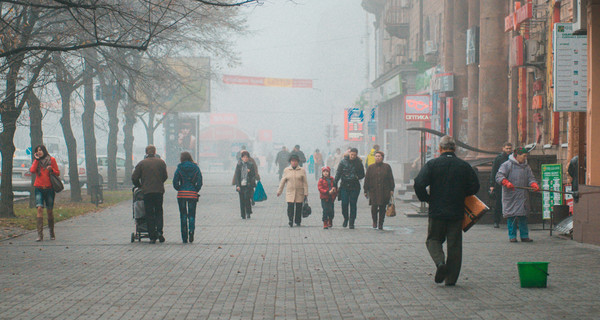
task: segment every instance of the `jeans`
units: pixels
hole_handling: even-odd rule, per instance
[[[150,240],[156,240],[159,236],[163,234],[163,193],[148,193],[143,196],[144,200],[144,204],[149,236]]]
[[[447,264],[447,276],[445,280],[446,284],[455,284],[459,276],[462,262],[462,220],[446,220],[429,218],[427,240],[426,245],[432,259],[436,266],[443,264]],[[447,239],[447,260],[445,257],[443,249],[443,244]]]
[[[350,226],[353,226],[357,215],[357,202],[360,191],[359,189],[353,190],[349,190],[343,187],[341,190],[342,214],[345,220],[350,220]],[[350,206],[350,216],[348,216],[348,206]]]
[[[299,225],[301,223],[302,217],[302,212],[303,202],[299,203],[287,202],[288,206],[287,210],[289,221],[289,223],[294,222]]]
[[[331,200],[321,199],[321,203],[323,211],[322,221],[324,221],[333,220],[334,216],[334,201]]]
[[[241,216],[244,220],[247,216],[248,218],[252,212],[250,196],[251,196],[251,190],[252,188],[248,186],[241,186],[240,189],[239,194],[240,206]]]
[[[383,228],[383,225],[387,206],[385,205],[372,205],[371,208],[372,219],[373,223],[373,227]]]
[[[36,186],[35,191],[35,199],[36,207],[48,208],[46,209],[50,210],[54,209],[53,208],[55,196],[55,191],[51,188],[47,189],[37,188]]]
[[[195,229],[195,219],[197,199],[177,198],[180,214],[182,241],[187,242],[188,238],[188,233],[194,233]]]
[[[507,223],[509,239],[516,239],[517,235],[517,227],[519,231],[521,239],[529,238],[528,232],[527,217],[525,216],[520,216],[516,217],[511,217],[507,218]]]

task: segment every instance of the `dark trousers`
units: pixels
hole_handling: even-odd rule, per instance
[[[149,193],[143,195],[145,211],[145,216],[147,223],[149,236],[150,240],[156,240],[159,236],[163,234],[163,193]]]
[[[296,224],[300,224],[302,219],[302,211],[303,203],[298,203],[288,202],[287,215],[288,213],[289,222],[295,222]]]
[[[448,284],[455,284],[459,276],[462,262],[462,220],[445,220],[429,218],[428,231],[426,245],[432,259],[437,266],[445,263],[447,266],[447,276],[445,282]],[[444,241],[447,241],[447,258],[445,258],[443,247]]]
[[[373,224],[374,229],[375,227],[382,228],[384,222],[386,210],[386,205],[373,205],[372,204],[371,209],[372,218]]]
[[[349,190],[343,187],[341,190],[342,214],[345,220],[349,220],[349,224],[353,227],[357,214],[357,202],[360,191],[359,189],[353,190]],[[350,207],[350,215],[348,215],[348,207]]]
[[[501,186],[494,189],[495,197],[495,205],[493,219],[494,217],[494,223],[500,223],[503,215],[502,196],[502,188]]]
[[[333,200],[321,199],[321,203],[323,211],[322,221],[324,221],[333,220],[334,216],[334,202]]]
[[[241,186],[240,189],[239,193],[240,205],[241,217],[244,218],[249,217],[252,212],[251,203],[250,196],[251,198],[251,190],[252,188],[248,186]]]
[[[196,208],[197,200],[195,199],[178,198],[178,203],[180,214],[182,240],[187,243],[188,237],[188,233],[194,233],[195,229],[195,222]]]

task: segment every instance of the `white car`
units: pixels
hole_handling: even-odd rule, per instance
[[[99,178],[100,184],[106,184],[108,179],[108,159],[106,155],[97,156]],[[116,160],[117,174],[117,184],[124,184],[130,176],[128,178],[125,174],[125,158],[117,156]],[[81,185],[87,183],[87,176],[85,158],[79,158],[78,162],[78,166],[79,180]]]

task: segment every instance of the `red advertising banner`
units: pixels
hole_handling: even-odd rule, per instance
[[[238,121],[237,114],[233,113],[211,113],[209,123],[212,125],[237,125]]]
[[[263,142],[270,142],[274,139],[273,138],[272,130],[258,130],[258,141]]]
[[[505,32],[513,30],[517,31],[522,23],[533,17],[532,2],[527,2],[524,6],[520,6],[518,1],[515,5],[515,11],[512,13],[505,17]]]
[[[313,81],[310,79],[294,79],[278,78],[256,77],[245,76],[231,75],[223,75],[223,83],[227,84],[238,85],[246,85],[261,86],[276,87],[299,88],[313,88]]]

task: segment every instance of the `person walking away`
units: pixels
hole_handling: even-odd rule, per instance
[[[251,201],[251,192],[255,186],[256,172],[253,164],[250,160],[250,156],[248,151],[242,151],[241,155],[241,159],[236,166],[234,177],[234,182],[239,195],[240,209],[242,219],[250,219],[250,215],[252,214]]]
[[[281,180],[283,173],[284,169],[289,165],[290,152],[288,150],[284,145],[282,148],[283,149],[278,152],[275,160],[278,166],[279,180]]]
[[[300,150],[300,146],[296,144],[290,155],[295,155],[298,157],[299,161],[299,166],[302,167],[304,163],[306,163],[307,160],[304,153]]]
[[[315,170],[315,180],[319,180],[319,173],[323,172],[322,171],[321,169],[324,165],[324,161],[323,156],[319,149],[316,149],[314,154],[313,154]]]
[[[517,189],[514,187],[525,187],[530,186],[537,192],[539,188],[531,169],[527,162],[528,149],[522,147],[518,147],[505,163],[501,165],[496,176],[496,182],[502,185],[502,197],[503,215],[507,220],[508,234],[510,242],[517,242],[517,226],[519,231],[522,242],[530,242],[534,241],[529,237],[529,232],[527,222],[527,215],[529,211],[529,206],[528,191],[523,189]]]
[[[395,187],[395,183],[392,170],[389,164],[383,162],[384,158],[384,153],[381,151],[376,151],[374,155],[375,162],[368,167],[365,175],[364,184],[364,195],[369,199],[369,203],[371,206],[371,210],[373,225],[373,229],[383,230],[383,225],[387,206],[390,202],[390,198],[393,197]]]
[[[180,161],[174,174],[173,183],[174,189],[178,191],[177,196],[177,200],[180,214],[181,232],[183,243],[192,242],[194,241],[195,224],[196,208],[199,196],[198,192],[201,190],[203,183],[202,173],[197,164],[193,162],[192,155],[188,152],[182,152],[180,155]]]
[[[49,232],[51,240],[55,240],[54,223],[53,209],[55,197],[55,193],[50,179],[50,175],[59,176],[60,172],[55,158],[49,155],[47,148],[43,145],[37,145],[34,150],[34,160],[29,171],[35,175],[34,190],[37,213],[36,220],[37,230],[38,236],[36,240],[38,242],[43,240],[43,209],[46,208]]]
[[[414,187],[419,200],[429,203],[429,211],[428,228],[426,245],[430,255],[437,268],[434,280],[437,284],[445,281],[446,286],[454,286],[459,276],[462,262],[462,225],[464,217],[464,202],[466,197],[474,195],[479,191],[480,185],[475,171],[467,162],[458,158],[455,153],[456,143],[452,137],[446,135],[440,139],[439,150],[440,156],[429,161],[424,165],[415,179]],[[447,259],[444,254],[443,245],[447,240]],[[428,193],[426,187],[431,188]]]
[[[503,146],[502,151],[499,155],[497,155],[493,162],[492,169],[490,176],[489,183],[490,187],[489,192],[495,197],[494,216],[494,228],[499,228],[503,212],[502,207],[502,186],[496,182],[496,175],[501,165],[508,160],[509,156],[512,152],[513,145],[509,142],[505,142]]]
[[[163,233],[163,227],[164,223],[163,216],[163,196],[165,191],[164,184],[168,177],[166,164],[161,158],[156,155],[156,148],[152,145],[148,145],[145,150],[145,158],[137,164],[132,175],[132,182],[135,187],[140,188],[143,195],[146,219],[150,241],[151,245],[155,243],[157,238],[162,244],[165,240]]]
[[[380,146],[376,144],[375,144],[367,156],[365,163],[365,169],[367,169],[370,165],[375,163],[375,153],[379,151],[380,151]]]
[[[278,198],[282,194],[284,186],[287,185],[285,198],[287,203],[287,211],[289,222],[289,226],[292,227],[295,222],[296,226],[301,226],[303,201],[308,195],[308,186],[306,173],[304,168],[300,167],[298,155],[290,155],[290,166],[285,169],[283,176],[280,182],[277,194]]]
[[[363,165],[361,159],[357,156],[358,150],[355,148],[351,148],[348,153],[340,163],[337,169],[335,176],[334,184],[336,192],[339,190],[340,199],[342,203],[342,214],[344,218],[343,227],[347,227],[349,222],[349,228],[354,229],[355,220],[357,215],[357,202],[361,187],[359,180],[363,179],[365,175]],[[350,214],[348,214],[348,207],[350,207]]]
[[[339,164],[343,158],[343,156],[340,148],[337,148],[335,153],[333,156],[333,163],[331,169],[336,172],[339,165]]]
[[[321,169],[322,173],[322,177],[318,180],[318,188],[320,195],[321,203],[323,211],[323,215],[322,220],[324,225],[324,229],[332,228],[332,221],[334,217],[334,203],[336,196],[334,185],[334,181],[331,175],[331,170],[327,165]]]

